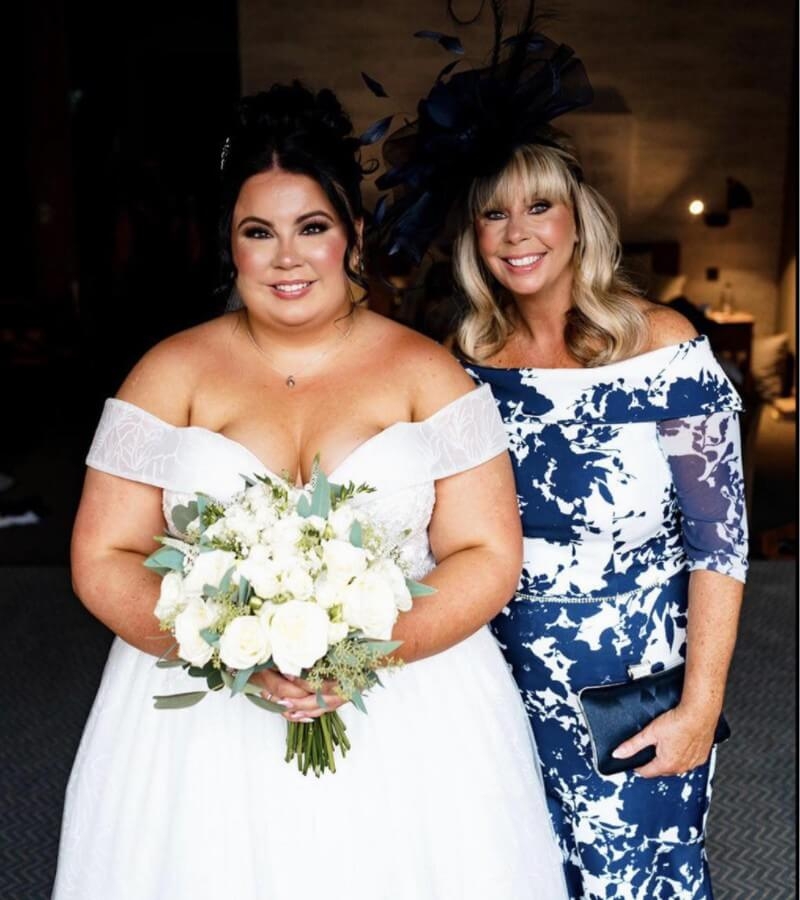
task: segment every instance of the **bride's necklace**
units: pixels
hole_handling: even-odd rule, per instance
[[[309,360],[298,370],[286,374],[276,367],[269,355],[258,343],[250,327],[249,321],[245,315],[245,325],[248,337],[256,350],[265,360],[271,368],[283,378],[286,386],[291,389],[296,386],[297,378],[314,365],[318,363],[335,350],[341,349],[344,342],[349,336],[355,323],[354,312],[349,313],[351,320],[346,330],[339,332],[338,339]]]

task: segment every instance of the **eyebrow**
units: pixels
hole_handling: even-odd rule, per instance
[[[301,224],[310,219],[319,217],[323,217],[329,221],[333,222],[334,220],[330,214],[323,210],[315,210],[304,214],[295,219],[295,225]],[[237,225],[237,229],[247,224],[252,223],[259,224],[274,229],[274,225],[268,220],[254,216],[248,216],[241,220]]]

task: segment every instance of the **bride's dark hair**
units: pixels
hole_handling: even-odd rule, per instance
[[[355,222],[363,216],[360,186],[364,173],[359,160],[359,139],[352,136],[352,122],[333,92],[327,88],[315,93],[297,81],[287,84],[274,84],[269,90],[242,98],[237,106],[233,124],[222,150],[219,231],[221,275],[220,291],[230,291],[235,277],[230,244],[230,236],[233,212],[241,187],[248,178],[274,168],[311,177],[320,185],[343,223],[347,233],[347,249],[344,260],[345,273],[351,280],[365,288],[366,280],[351,264],[352,251],[360,245]]]

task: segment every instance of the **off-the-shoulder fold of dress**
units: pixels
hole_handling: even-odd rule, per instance
[[[706,336],[699,336],[688,341],[668,346],[601,367],[568,369],[515,368],[507,369],[465,364],[479,382],[492,385],[495,396],[502,405],[506,402],[506,389],[518,403],[520,385],[526,388],[524,405],[526,414],[542,422],[581,422],[614,424],[664,420],[726,411],[736,412],[742,409],[740,396],[715,357]]]
[[[262,473],[275,475],[255,454],[237,441],[221,433],[199,426],[175,426],[134,404],[111,397],[106,403],[86,460],[87,465],[102,472],[171,491],[188,493],[207,489],[209,460],[224,454],[226,463],[214,477],[219,495],[230,494],[243,487],[242,476]],[[490,388],[485,386],[458,397],[421,422],[396,422],[357,446],[328,476],[333,477],[344,475],[360,481],[360,471],[370,453],[396,455],[405,459],[405,464],[384,474],[378,487],[405,487],[418,483],[437,480],[477,466],[506,450],[507,442],[504,426],[493,400]]]

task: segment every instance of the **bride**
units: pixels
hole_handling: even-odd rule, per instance
[[[350,122],[331,91],[312,93],[296,83],[245,99],[222,158],[222,257],[242,307],[162,342],[141,360],[106,406],[87,460],[89,468],[73,534],[72,555],[74,588],[89,610],[117,634],[68,786],[54,896],[58,900],[247,900],[324,897],[334,900],[460,900],[476,898],[561,900],[566,894],[524,710],[499,651],[485,626],[514,592],[521,564],[520,526],[505,435],[488,388],[477,389],[446,349],[352,302],[352,285],[362,284],[360,168]],[[225,500],[243,487],[242,474],[286,473],[300,485],[308,482],[315,454],[332,480],[372,483],[367,509],[400,541],[409,572],[437,589],[400,617],[393,635],[407,664],[386,678],[386,689],[371,693],[366,716],[331,693],[323,699],[346,720],[353,748],[333,774],[308,778],[283,761],[286,722],[222,691],[189,710],[154,710],[153,696],[197,687],[181,669],[156,669],[155,661],[171,644],[153,615],[161,578],[141,565],[176,506],[197,490]],[[262,695],[283,702],[286,720],[304,721],[326,713],[301,682],[261,672]]]

